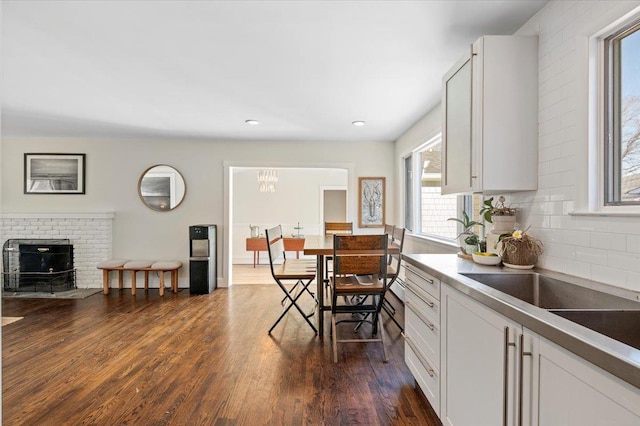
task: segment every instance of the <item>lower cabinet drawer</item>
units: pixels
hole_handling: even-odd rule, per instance
[[[407,301],[405,304],[405,334],[412,342],[421,354],[430,360],[434,360],[433,368],[439,368],[440,364],[440,328],[438,322],[421,313],[416,309],[415,305]]]
[[[429,274],[410,265],[405,262],[405,281],[409,281],[413,283],[413,285],[421,289],[430,294],[438,300],[440,299],[440,291],[441,285],[440,280],[430,275]]]
[[[409,337],[405,337],[405,361],[410,371],[431,405],[436,414],[440,417],[440,381],[439,370],[434,368],[423,356],[417,353],[414,349],[414,345]]]

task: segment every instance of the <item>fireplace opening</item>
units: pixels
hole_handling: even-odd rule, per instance
[[[49,292],[64,291],[76,288],[73,252],[73,246],[68,239],[11,239],[6,241],[3,247],[3,287],[4,291],[25,292]]]

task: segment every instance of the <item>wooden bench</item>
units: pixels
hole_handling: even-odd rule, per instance
[[[98,263],[97,268],[103,270],[103,294],[109,294],[109,272],[114,271],[118,271],[118,283],[119,289],[123,289],[123,275],[124,271],[131,271],[131,294],[136,295],[136,274],[140,271],[144,272],[144,288],[148,291],[149,285],[149,272],[159,272],[159,292],[160,296],[164,296],[165,283],[164,276],[166,271],[171,273],[171,288],[174,293],[178,293],[178,271],[182,266],[182,262],[178,261],[140,261],[118,260],[111,260]]]

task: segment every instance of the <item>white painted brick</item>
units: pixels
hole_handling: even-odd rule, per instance
[[[102,273],[95,267],[98,262],[111,257],[112,249],[112,219],[87,219],[67,218],[15,219],[0,219],[0,229],[3,229],[3,237],[7,239],[18,238],[48,238],[59,239],[68,238],[74,245],[74,260],[76,271],[76,283],[79,288],[100,288],[102,284]]]

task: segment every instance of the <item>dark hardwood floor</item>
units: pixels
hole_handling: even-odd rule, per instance
[[[159,297],[157,290],[139,291],[132,297],[129,291],[114,290],[107,296],[99,294],[80,300],[22,299],[2,298],[2,316],[25,317],[2,328],[2,420],[5,425],[310,425],[326,424],[401,425],[439,425],[437,418],[416,386],[403,360],[403,341],[397,327],[387,319],[389,363],[383,363],[380,344],[348,344],[339,347],[340,363],[331,362],[329,333],[322,339],[316,336],[297,312],[291,311],[269,337],[267,330],[279,314],[282,292],[275,285],[237,285],[229,289],[219,289],[208,295],[190,295],[188,290]]]

